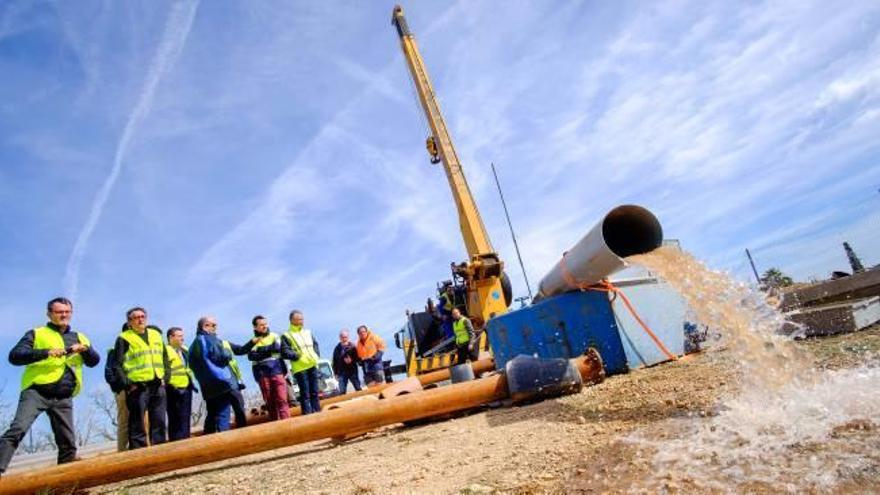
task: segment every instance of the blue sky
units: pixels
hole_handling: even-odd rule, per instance
[[[217,315],[221,334],[244,341],[254,313],[266,314],[275,330],[284,330],[289,309],[300,308],[326,350],[340,328],[367,323],[390,342],[407,308],[417,309],[465,254],[443,170],[429,164],[423,146],[426,129],[389,17],[394,2],[45,2],[8,0],[0,3],[0,310],[4,353],[28,328],[45,321],[44,301],[62,293],[75,299],[75,323],[102,349],[110,346],[129,306],[144,305],[159,326],[180,325],[191,334],[200,314]],[[880,4],[873,2],[493,2],[418,2],[404,4],[493,243],[506,261],[518,295],[525,293],[489,165],[496,164],[533,283],[608,209],[622,203],[640,203],[656,212],[667,234],[713,266],[748,277],[743,248],[752,248],[760,269],[776,266],[800,280],[848,267],[840,243],[848,239],[867,265],[880,264],[880,142]],[[20,369],[0,364],[8,398],[16,395]],[[86,388],[103,386],[99,372],[91,374]]]

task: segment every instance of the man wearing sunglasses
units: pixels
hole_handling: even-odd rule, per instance
[[[116,341],[113,354],[117,361],[116,366],[117,376],[122,377],[126,398],[126,404],[128,411],[128,429],[129,449],[135,449],[147,446],[147,433],[144,426],[144,416],[149,418],[149,441],[151,446],[163,443],[167,440],[166,415],[167,403],[165,385],[167,379],[165,371],[169,369],[162,332],[157,327],[147,324],[147,311],[141,307],[133,307],[126,312],[127,323]]]

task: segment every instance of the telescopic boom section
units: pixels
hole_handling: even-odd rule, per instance
[[[468,254],[472,260],[479,259],[497,259],[468,185],[451,139],[423,61],[419,53],[414,37],[409,29],[401,7],[397,6],[393,9],[392,22],[396,28],[400,38],[401,46],[418,93],[420,101],[428,120],[433,135],[428,144],[430,152],[436,150],[436,154],[442,162],[458,209],[461,230]]]

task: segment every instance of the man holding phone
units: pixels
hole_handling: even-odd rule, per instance
[[[21,384],[21,392],[15,416],[9,428],[0,438],[0,473],[5,472],[18,445],[38,416],[44,412],[48,414],[58,452],[58,464],[76,461],[76,442],[73,415],[73,398],[82,388],[82,364],[92,368],[100,362],[100,356],[91,346],[85,335],[71,329],[72,303],[68,299],[59,297],[47,302],[47,315],[50,321],[45,325],[26,332],[9,354],[10,363],[17,366],[25,366]]]

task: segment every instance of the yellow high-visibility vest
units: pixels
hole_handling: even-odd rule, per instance
[[[163,379],[165,371],[163,356],[165,352],[165,345],[160,332],[151,328],[147,328],[147,342],[135,331],[129,328],[119,335],[130,345],[123,358],[123,369],[129,381],[138,383],[151,381],[156,378]]]
[[[188,387],[194,378],[191,369],[184,362],[177,350],[170,345],[166,345],[169,368],[169,375],[168,384],[179,389],[184,389]],[[181,350],[185,351],[189,351],[184,345]]]
[[[292,373],[296,373],[307,370],[317,365],[319,358],[314,349],[314,343],[311,331],[291,324],[289,329],[284,335],[295,352],[299,355],[299,359],[295,361],[291,361],[291,369]]]
[[[254,345],[253,350],[257,350],[262,347],[272,346],[275,342],[278,337],[277,334],[271,332],[264,336]],[[257,361],[252,360],[252,364],[255,364],[272,360],[276,359],[280,359],[280,352],[272,352],[270,357]]]
[[[239,383],[243,382],[241,372],[233,353],[233,358],[229,362],[229,366],[233,374],[236,378]],[[223,347],[227,349],[232,354],[233,352],[229,341],[223,340],[222,343]]]
[[[453,329],[455,336],[455,341],[456,345],[460,345],[466,343],[468,343],[470,339],[465,322],[467,318],[463,316],[457,320],[453,321]]]
[[[57,357],[48,357],[42,360],[26,365],[23,376],[22,375],[21,390],[25,390],[34,385],[44,385],[58,382],[62,377],[66,368],[70,368],[74,373],[76,380],[76,385],[73,393],[74,397],[79,393],[82,387],[82,368],[83,360],[80,352],[69,355]],[[34,349],[64,349],[65,345],[62,334],[46,326],[34,328]],[[88,347],[90,343],[82,332],[77,332],[79,342]]]

